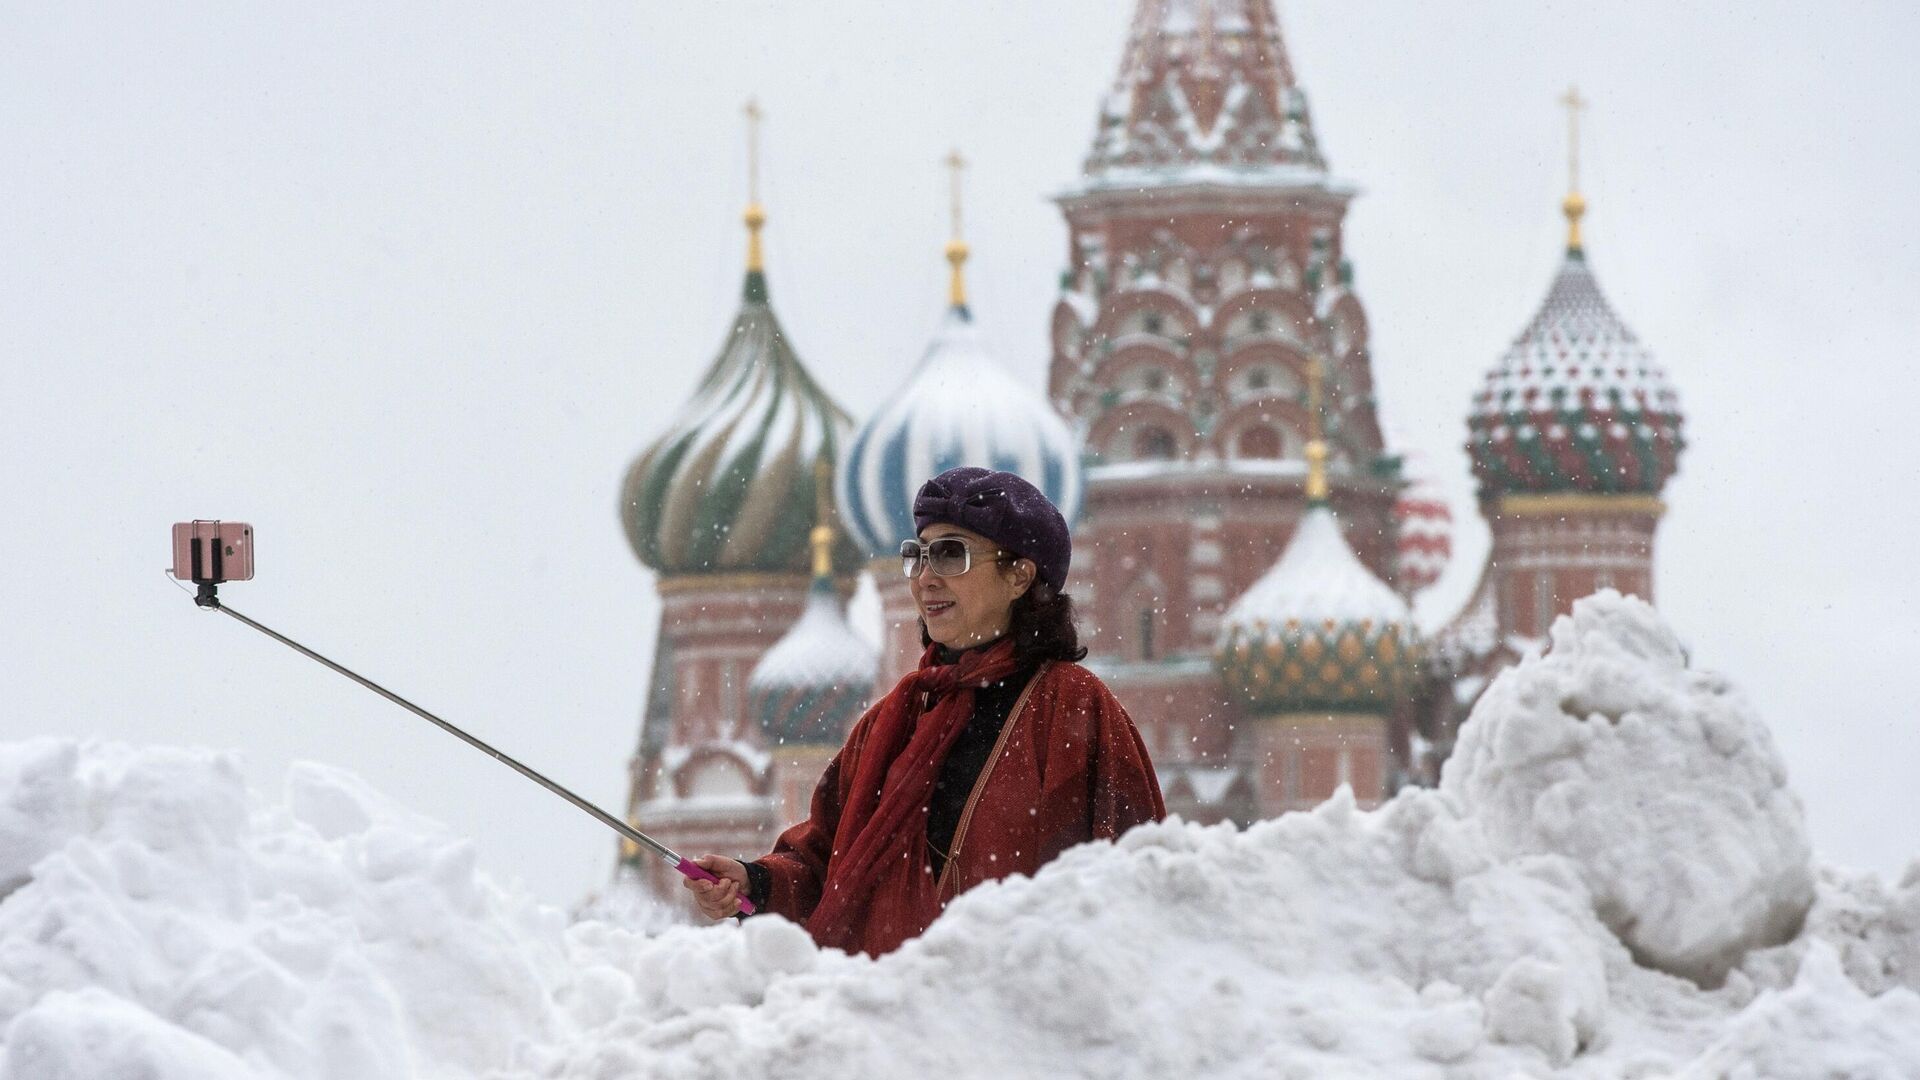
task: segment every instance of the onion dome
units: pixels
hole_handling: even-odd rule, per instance
[[[1395,584],[1403,596],[1410,596],[1433,585],[1444,571],[1451,555],[1451,515],[1448,500],[1423,467],[1397,497],[1392,509],[1397,530]],[[1408,460],[1419,460],[1414,454]]]
[[[956,237],[945,250],[952,269],[950,307],[914,375],[861,426],[848,444],[835,485],[843,519],[857,544],[874,557],[895,552],[901,540],[917,535],[912,516],[913,497],[926,480],[952,467],[967,465],[1012,472],[1035,484],[1071,523],[1079,511],[1083,489],[1078,443],[1068,425],[1035,390],[1019,383],[988,351],[974,325],[967,305],[962,267],[969,251],[958,235],[956,211]]]
[[[751,572],[805,573],[808,566],[808,527],[816,500],[815,462],[836,460],[852,421],[815,381],[793,349],[770,306],[758,239],[764,216],[756,203],[746,213],[751,242],[742,304],[718,356],[664,435],[633,462],[624,481],[620,512],[628,539],[641,561],[664,575]],[[846,571],[858,566],[858,554],[843,543],[835,561]]]
[[[811,536],[813,583],[805,608],[792,627],[762,657],[749,676],[747,696],[749,714],[757,722],[769,745],[841,745],[851,726],[870,701],[878,669],[878,651],[851,627],[833,581],[832,552],[835,534],[823,512]],[[819,477],[823,489],[829,477]]]
[[[1526,492],[1657,493],[1675,470],[1684,443],[1679,399],[1655,360],[1607,303],[1585,258],[1578,225],[1587,205],[1575,187],[1562,206],[1570,224],[1566,256],[1542,307],[1475,394],[1469,416],[1467,448],[1483,494]]]
[[[1318,429],[1320,363],[1310,368],[1315,431],[1307,448],[1309,506],[1281,558],[1234,602],[1225,615],[1215,650],[1214,663],[1227,688],[1257,709],[1268,711],[1317,710],[1383,712],[1412,692],[1420,651],[1408,603],[1364,566],[1351,549],[1326,498],[1325,458],[1328,451]]]

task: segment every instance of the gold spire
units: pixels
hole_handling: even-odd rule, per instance
[[[1579,153],[1578,120],[1579,111],[1587,106],[1588,102],[1580,97],[1577,87],[1570,85],[1566,94],[1558,100],[1568,109],[1569,131],[1569,193],[1563,202],[1563,211],[1567,218],[1569,226],[1567,247],[1569,254],[1580,254],[1583,250],[1580,229],[1580,220],[1586,209],[1586,202],[1579,189]]]
[[[945,255],[951,266],[950,291],[950,306],[964,310],[967,305],[963,267],[970,250],[962,238],[961,173],[967,163],[956,147],[945,161],[951,172],[951,196],[952,236],[945,249]]]
[[[749,231],[748,272],[760,272],[765,270],[760,231],[766,220],[766,215],[760,203],[758,183],[759,175],[759,124],[763,116],[756,99],[750,98],[744,110],[747,119],[748,143],[749,200],[743,219]]]
[[[816,524],[809,534],[812,558],[812,575],[816,583],[830,580],[832,573],[832,558],[831,554],[834,532],[829,522],[831,512],[830,491],[832,464],[823,456],[815,462]]]
[[[1305,448],[1308,467],[1306,494],[1310,505],[1326,504],[1328,497],[1328,487],[1325,466],[1328,450],[1322,436],[1321,414],[1323,373],[1321,359],[1317,355],[1309,360],[1308,376],[1309,440]]]

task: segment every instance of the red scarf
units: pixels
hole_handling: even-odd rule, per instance
[[[858,755],[848,797],[837,826],[820,901],[806,926],[821,945],[853,950],[871,907],[879,869],[912,860],[924,842],[928,806],[941,764],[973,714],[975,688],[1004,679],[1017,670],[1010,638],[987,647],[965,651],[954,664],[936,664],[939,645],[931,645],[923,654],[917,670],[903,678],[881,703]]]

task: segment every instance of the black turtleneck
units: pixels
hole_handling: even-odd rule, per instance
[[[942,871],[968,797],[986,764],[1008,716],[1032,672],[1029,667],[975,690],[973,715],[952,746],[939,771],[929,805],[927,831],[933,872],[937,877]],[[950,650],[942,645],[937,658],[943,663],[955,663],[965,650]],[[994,643],[990,642],[972,648],[985,648]]]
[[[931,867],[936,878],[942,872],[953,838],[973,788],[986,765],[1011,710],[1034,670],[1030,665],[999,681],[975,689],[972,715],[940,767],[928,807],[927,834]],[[772,875],[756,862],[745,862],[749,880],[747,896],[757,907],[765,907]],[[953,664],[967,651],[989,647],[996,642],[986,642],[960,651],[940,645],[935,658],[939,664]]]

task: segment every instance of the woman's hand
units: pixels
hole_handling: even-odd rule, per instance
[[[736,859],[710,854],[694,858],[692,862],[719,878],[718,882],[702,881],[687,876],[682,879],[683,885],[693,892],[696,903],[703,915],[716,920],[731,917],[739,911],[741,898],[745,895],[749,879],[743,863]]]

